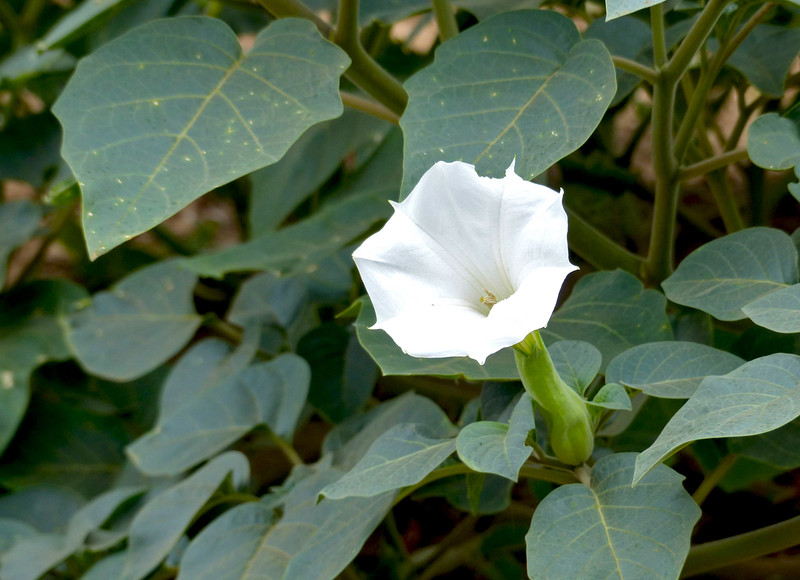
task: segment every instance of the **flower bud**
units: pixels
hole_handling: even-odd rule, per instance
[[[556,456],[560,461],[572,465],[578,465],[586,461],[592,454],[594,439],[591,416],[582,397],[565,383],[558,374],[539,334],[536,330],[515,348],[515,358],[522,382],[526,390],[541,409],[548,426],[551,446]]]

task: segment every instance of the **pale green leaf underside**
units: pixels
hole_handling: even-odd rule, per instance
[[[660,4],[666,0],[606,0],[606,20],[610,20],[641,10]]]
[[[459,458],[474,471],[499,475],[511,480],[517,481],[520,468],[531,454],[532,448],[525,444],[528,435],[535,425],[531,398],[527,394],[523,394],[515,406],[508,423],[493,421],[479,421],[468,425],[462,429],[457,438],[456,442]]]
[[[515,157],[517,173],[529,180],[583,144],[595,129],[616,91],[615,71],[607,49],[597,40],[581,41],[578,31],[569,19],[552,11],[519,11],[497,15],[474,26],[439,47],[434,62],[405,82],[410,102],[400,121],[405,136],[402,196],[407,195],[426,170],[439,160],[467,162],[476,165],[479,175],[500,177]]]
[[[748,153],[754,164],[767,169],[780,170],[788,169],[800,163],[800,120],[795,120],[781,116],[775,113],[768,113],[757,118],[748,130],[748,139],[747,143]]]
[[[341,50],[321,38],[311,21],[284,18],[274,22],[257,36],[253,47],[245,57],[234,33],[219,19],[188,17],[153,21],[107,44],[82,61],[53,109],[65,128],[63,153],[83,191],[83,226],[90,254],[94,257],[161,222],[207,191],[278,160],[295,140],[312,124],[341,115],[342,108],[337,81],[350,61]]]
[[[147,503],[137,514],[131,523],[126,560],[120,580],[140,580],[149,574],[169,553],[179,540],[198,512],[229,475],[236,488],[249,478],[249,465],[247,459],[238,452],[229,452],[216,457],[186,479],[171,487]]]
[[[751,302],[743,307],[743,312],[755,323],[776,332],[785,333],[793,333],[800,332],[800,284],[796,284],[765,295]]]
[[[550,493],[537,508],[526,536],[528,576],[537,580],[563,580],[569,578],[594,578],[628,580],[672,580],[678,577],[689,549],[692,528],[700,515],[700,510],[682,486],[682,477],[665,466],[660,466],[646,477],[638,487],[632,489],[631,482],[635,453],[622,453],[603,457],[592,468],[590,486],[575,484],[563,486]]]
[[[734,233],[705,244],[684,259],[673,274],[662,285],[667,297],[674,302],[702,310],[721,320],[737,320],[747,317],[742,310],[744,306],[763,295],[785,287],[798,281],[797,252],[789,236],[780,230],[762,227],[756,227]]]
[[[390,491],[419,483],[426,476],[440,465],[456,448],[455,439],[449,438],[443,439],[432,429],[424,425],[409,423],[403,423],[393,427],[384,433],[376,440],[358,463],[340,479],[322,489],[321,495],[334,500],[349,497],[372,497]]]
[[[113,380],[130,380],[151,371],[167,360],[186,344],[200,324],[201,319],[195,312],[192,298],[197,276],[178,265],[178,261],[166,261],[140,270],[121,281],[111,291],[95,294],[91,305],[70,317],[69,322],[71,327],[69,337],[77,358],[84,367],[95,375]]]
[[[688,443],[702,439],[755,435],[771,431],[788,423],[800,414],[800,356],[780,353],[756,359],[723,376],[710,376],[704,379],[695,393],[671,419],[654,443],[637,457],[634,481],[638,480],[659,462]]]
[[[591,384],[602,365],[602,355],[598,349],[588,342],[578,341],[559,341],[548,345],[548,351],[561,378],[579,394],[583,394],[586,388]]]
[[[606,373],[606,382],[623,384],[629,387],[641,390],[648,395],[665,398],[690,398],[703,379],[710,375],[721,375],[730,372],[744,364],[744,360],[732,354],[699,343],[675,341],[649,343],[637,346],[619,355],[609,363]]]

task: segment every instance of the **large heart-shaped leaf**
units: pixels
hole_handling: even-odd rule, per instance
[[[636,489],[630,486],[635,456],[632,452],[604,456],[593,466],[589,485],[575,484],[563,486],[550,493],[537,508],[526,536],[529,577],[538,580],[563,580],[569,578],[581,578],[670,580],[678,577],[689,549],[692,528],[702,512],[682,486],[682,476],[664,466],[658,466]]]
[[[535,427],[532,400],[524,392],[517,402],[507,424],[496,421],[480,421],[466,425],[459,434],[456,441],[458,453],[463,462],[476,471],[496,474],[517,482],[519,471],[532,452],[532,448],[525,444],[530,431]]]
[[[409,95],[408,106],[400,121],[405,137],[402,195],[407,195],[426,170],[439,160],[459,160],[475,164],[479,174],[500,177],[515,157],[517,172],[526,179],[534,177],[584,143],[600,121],[616,91],[614,66],[604,45],[596,40],[581,41],[578,31],[569,19],[553,11],[519,11],[497,15],[470,28],[437,49],[435,62],[409,79],[405,85]]]
[[[705,244],[688,256],[662,285],[668,298],[674,302],[702,310],[721,320],[737,320],[747,317],[741,308],[763,295],[796,283],[798,279],[797,253],[790,237],[780,230],[762,227],[756,227],[734,233]]]
[[[107,44],[82,61],[53,109],[65,128],[63,154],[83,190],[83,224],[90,255],[95,257],[161,222],[207,191],[280,159],[292,143],[312,124],[341,115],[342,107],[337,84],[349,61],[344,52],[322,38],[310,21],[294,19],[277,20],[259,34],[251,51],[244,56],[236,36],[221,20],[198,17],[164,19],[148,23]]]
[[[69,337],[77,358],[85,368],[95,375],[113,380],[129,380],[149,372],[167,360],[186,344],[200,324],[201,318],[196,314],[192,300],[193,290],[197,277],[174,261],[166,261],[141,269],[115,285],[111,291],[96,294],[91,305],[70,317],[71,331]]]
[[[721,375],[732,371],[743,364],[744,360],[732,354],[699,343],[676,341],[645,343],[626,351],[613,359],[606,370],[606,382],[611,383],[620,383],[632,388],[638,389],[651,396],[667,398],[690,398],[703,379],[710,375]]]
[[[696,392],[672,418],[654,443],[637,457],[634,482],[638,481],[659,462],[688,443],[702,439],[755,435],[771,431],[788,423],[800,414],[800,356],[778,353],[754,360],[723,376],[710,376],[703,380]]]

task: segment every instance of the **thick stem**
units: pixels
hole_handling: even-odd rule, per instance
[[[439,31],[440,40],[443,42],[458,35],[459,31],[455,13],[451,5],[449,0],[432,0],[433,11],[435,16]]]
[[[359,0],[340,0],[337,27],[334,37],[336,44],[346,51],[353,62],[345,75],[360,88],[381,102],[396,114],[401,115],[405,108],[408,98],[403,86],[376,62],[372,58],[364,49],[359,41],[358,14]]]
[[[652,33],[654,56],[654,63],[657,69],[661,69],[665,64],[667,60],[667,50],[665,36],[665,24],[663,14],[663,4],[660,3],[650,8],[651,29]]]
[[[677,162],[672,152],[672,124],[676,87],[676,82],[662,74],[653,87],[653,105],[651,139],[652,145],[652,156],[656,180],[654,210],[649,251],[644,267],[645,278],[659,283],[672,272],[674,256],[674,238],[678,201]]]
[[[745,560],[774,553],[800,544],[800,515],[789,520],[739,535],[695,546],[690,551],[680,577],[688,577],[736,563]]]

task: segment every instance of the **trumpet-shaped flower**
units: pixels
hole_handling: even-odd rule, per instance
[[[377,314],[377,323],[371,328],[384,329],[408,355],[427,358],[467,355],[482,364],[490,354],[521,341],[532,331],[545,327],[553,311],[565,277],[577,268],[569,262],[567,240],[567,218],[562,205],[562,193],[526,181],[515,174],[513,161],[502,179],[478,176],[472,164],[439,162],[426,172],[404,202],[392,204],[395,212],[382,229],[370,237],[352,254]]]

